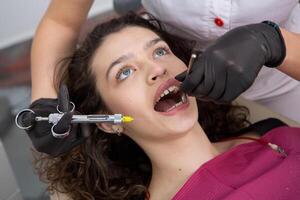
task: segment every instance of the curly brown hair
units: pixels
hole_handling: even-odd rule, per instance
[[[146,199],[149,195],[147,191],[152,172],[150,160],[141,148],[130,138],[125,135],[117,136],[103,132],[96,127],[96,125],[91,125],[91,134],[85,141],[85,142],[66,153],[57,157],[51,157],[44,154],[40,154],[36,156],[36,167],[42,179],[49,184],[48,188],[50,192],[66,193],[71,198],[77,200],[87,199],[91,200],[98,199],[112,200],[119,199]],[[75,103],[79,112],[85,114],[92,114],[99,111],[105,111],[106,107],[96,86],[96,76],[91,72],[90,64],[92,57],[107,35],[117,32],[126,27],[131,26],[137,26],[146,28],[151,30],[157,34],[168,44],[175,55],[187,64],[195,42],[188,41],[169,33],[165,31],[159,21],[153,18],[145,19],[133,13],[130,13],[126,15],[106,22],[95,27],[82,44],[74,53],[72,57],[67,59],[68,63],[59,69],[57,72],[58,77],[56,87],[64,83],[68,87],[71,101]],[[248,124],[247,118],[248,112],[246,108],[229,104],[218,104],[211,102],[207,102],[198,100],[199,116],[199,122],[209,138],[213,142],[228,136],[226,134],[234,132],[244,127]]]

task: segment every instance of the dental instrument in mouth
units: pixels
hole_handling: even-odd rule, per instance
[[[197,56],[194,52],[193,54],[192,52],[191,57],[189,61],[188,68],[186,73],[186,77],[185,77],[186,79],[190,71],[192,64],[193,66],[194,61]]]

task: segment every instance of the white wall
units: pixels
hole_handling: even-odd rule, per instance
[[[33,35],[37,25],[48,5],[51,0],[1,0],[0,3],[0,49],[7,47],[14,44],[31,38]],[[103,12],[108,11],[113,9],[113,5],[112,0],[95,0],[94,4],[90,12],[90,16]]]

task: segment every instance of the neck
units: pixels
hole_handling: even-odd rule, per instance
[[[196,123],[192,130],[183,136],[169,141],[158,142],[154,142],[150,144],[143,145],[143,148],[151,160],[152,166],[152,177],[149,189],[151,195],[151,199],[161,199],[162,195],[171,198],[180,188],[189,177],[203,164],[217,155],[217,151],[211,143],[198,123]]]

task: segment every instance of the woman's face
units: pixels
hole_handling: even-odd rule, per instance
[[[186,70],[186,65],[178,58],[174,55],[167,44],[155,33],[145,28],[134,26],[129,26],[115,33],[108,35],[98,49],[92,61],[92,69],[97,78],[97,86],[100,93],[109,110],[113,113],[119,113],[132,116],[135,120],[131,123],[123,124],[126,134],[134,139],[160,140],[179,136],[190,130],[197,122],[197,117],[198,113],[195,99],[191,97],[186,98],[186,96],[178,90],[179,86],[179,82],[174,79],[176,75]]]

